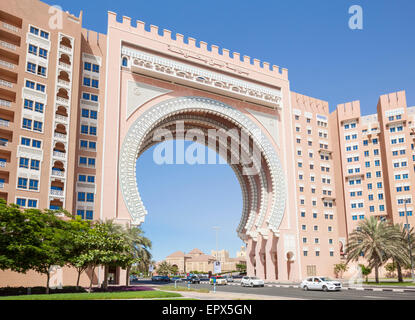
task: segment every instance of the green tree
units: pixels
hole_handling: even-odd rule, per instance
[[[339,263],[334,266],[334,272],[338,278],[339,277],[339,275],[341,279],[343,275],[343,273],[347,271],[348,267],[347,265],[343,263]]]
[[[397,255],[393,255],[390,257],[393,261],[393,262],[396,267],[398,278],[398,282],[403,282],[402,268],[406,268],[411,263],[410,258],[409,247],[409,243],[412,251],[412,256],[415,251],[415,237],[414,228],[410,229],[406,228],[401,224],[395,224],[396,232],[400,233],[400,242],[402,247],[402,251]],[[410,239],[408,244],[408,237]]]
[[[68,262],[68,253],[70,250],[68,242],[67,243],[68,233],[70,228],[68,222],[58,217],[56,211],[47,210],[43,211],[36,209],[29,209],[24,211],[26,218],[26,223],[31,224],[35,233],[35,238],[30,251],[30,269],[42,274],[46,275],[47,279],[46,286],[46,293],[49,294],[49,287],[50,273],[53,266],[63,267]]]
[[[158,267],[157,272],[157,273],[161,275],[167,276],[168,275],[172,272],[172,265],[171,265],[165,261],[162,261]]]
[[[368,276],[371,274],[372,270],[372,269],[365,266],[361,264],[359,266],[361,267],[362,275],[365,276],[366,280],[366,283],[368,283]]]
[[[238,271],[238,272],[243,273],[245,273],[247,269],[247,268],[246,264],[237,264],[236,267]]]
[[[136,227],[129,227],[124,230],[124,234],[127,242],[129,246],[129,252],[132,256],[132,258],[126,266],[126,285],[129,286],[130,271],[134,264],[142,264],[143,268],[148,270],[150,263],[152,257],[150,251],[152,244],[150,240],[144,236],[144,232],[140,228]]]
[[[82,273],[92,266],[88,258],[89,256],[89,250],[94,249],[94,237],[92,233],[92,228],[91,223],[87,221],[83,221],[80,217],[76,217],[69,221],[70,227],[67,240],[69,249],[68,256],[68,265],[76,269],[78,274],[76,286],[79,287],[80,278]]]
[[[350,234],[346,250],[347,258],[348,256],[347,263],[351,261],[357,261],[361,258],[365,258],[369,263],[369,267],[375,269],[375,278],[377,283],[379,283],[379,269],[390,257],[404,254],[402,246],[400,233],[396,231],[396,228],[392,226],[385,221],[381,221],[374,217],[371,217],[359,223],[358,228]]]

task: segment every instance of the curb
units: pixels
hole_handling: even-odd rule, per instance
[[[381,288],[376,288],[356,287],[344,287],[343,286],[342,291],[353,290],[358,291],[362,291],[383,292],[395,292],[406,293],[411,292],[415,293],[415,289],[409,289]],[[300,286],[298,285],[287,285],[269,284],[265,284],[266,287],[285,288],[300,288]],[[229,283],[227,285],[234,286],[238,286],[241,284],[237,283]],[[209,284],[209,282],[200,282],[204,284]]]

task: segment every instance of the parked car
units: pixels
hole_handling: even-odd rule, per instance
[[[342,285],[340,281],[334,280],[332,280],[327,277],[310,277],[302,281],[302,282],[300,286],[304,291],[311,290],[321,290],[326,292],[329,291],[339,291],[342,289]]]
[[[212,276],[210,279],[210,284],[213,285],[213,284],[220,285],[227,285],[227,281],[226,278],[225,278],[221,276]]]
[[[192,275],[194,276],[190,276],[185,279],[186,282],[189,282],[193,284],[200,284],[200,278],[198,276]]]
[[[152,279],[153,282],[170,282],[170,278],[167,276],[153,276]]]
[[[255,287],[255,286],[264,287],[265,284],[263,280],[257,277],[254,277],[244,276],[241,281],[241,286],[244,287],[246,286]]]
[[[170,281],[177,282],[175,281],[180,282],[183,280],[181,277],[174,277],[170,279],[172,280]]]
[[[209,281],[209,275],[199,275],[199,279],[202,281]]]
[[[231,282],[233,283],[234,282],[234,278],[232,276],[228,275],[224,277],[226,278],[224,279],[226,279],[228,283]]]

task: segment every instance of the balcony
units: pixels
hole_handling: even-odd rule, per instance
[[[2,99],[0,99],[0,106],[2,107],[6,107],[10,108],[12,104],[12,103],[13,102]]]
[[[12,89],[13,87],[13,83],[10,82],[2,79],[0,79],[0,85],[4,87],[6,87]]]
[[[53,153],[53,157],[62,159],[66,159],[66,153],[58,151],[54,151]]]
[[[0,126],[2,127],[6,127],[7,129],[10,125],[10,121],[6,120],[0,118]]]
[[[0,66],[3,67],[13,70],[15,69],[15,64],[2,60],[0,60]]]
[[[66,142],[67,136],[68,135],[60,133],[56,132],[54,133],[54,137],[60,140],[65,140]]]
[[[4,29],[14,33],[18,33],[21,31],[23,20],[20,18],[16,16],[10,14],[4,11],[0,11],[0,21],[1,25]]]
[[[56,114],[55,116],[55,120],[58,122],[65,124],[68,124],[68,117],[62,115]]]
[[[65,172],[60,170],[57,170],[52,168],[51,176],[52,174],[52,176],[61,178],[65,177]]]
[[[68,38],[64,36],[63,36],[60,41],[59,45],[59,49],[70,54],[72,53],[72,41]]]
[[[0,40],[0,47],[6,48],[6,49],[10,50],[15,51],[17,50],[17,46],[15,45],[2,40]]]
[[[63,190],[59,190],[51,189],[50,191],[50,195],[53,196],[64,197],[64,192]]]

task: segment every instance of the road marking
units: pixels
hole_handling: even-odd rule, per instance
[[[383,297],[373,296],[363,296],[363,298],[367,298],[378,299],[389,299],[387,297]]]

